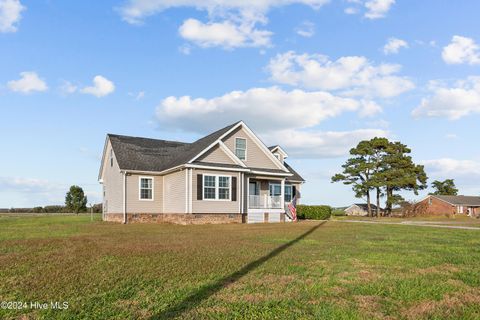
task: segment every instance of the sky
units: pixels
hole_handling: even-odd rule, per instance
[[[83,187],[91,203],[101,202],[101,188],[97,178],[106,133],[112,133],[189,142],[239,120],[244,120],[267,145],[280,144],[289,154],[288,161],[307,181],[302,190],[303,203],[343,206],[359,201],[347,185],[330,183],[331,176],[340,171],[350,149],[362,140],[381,135],[410,146],[415,163],[424,164],[430,180],[454,178],[461,194],[480,195],[480,28],[478,1],[410,0],[132,0],[118,1],[0,0],[0,200],[0,208],[40,206],[63,203],[66,190],[73,184]],[[417,196],[412,193],[403,194],[407,200],[419,199],[432,189],[427,189]]]

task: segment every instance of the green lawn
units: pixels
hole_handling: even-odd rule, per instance
[[[306,319],[370,319],[374,318],[405,319],[480,319],[480,231],[443,229],[398,225],[379,225],[337,222],[304,222],[293,224],[179,226],[174,225],[138,224],[123,225],[90,220],[90,216],[30,217],[0,216],[0,301],[69,302],[68,310],[0,309],[0,319],[19,318],[24,314],[29,318],[92,319],[185,318]]]

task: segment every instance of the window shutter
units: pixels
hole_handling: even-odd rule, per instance
[[[296,186],[292,186],[292,200],[294,196],[295,197],[297,195],[296,192]]]
[[[237,201],[237,177],[232,177],[232,191],[231,200],[233,201]]]
[[[197,174],[197,200],[203,200],[203,175],[201,174]]]

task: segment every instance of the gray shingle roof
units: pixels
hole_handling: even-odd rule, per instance
[[[147,138],[108,134],[113,149],[120,169],[125,170],[129,170],[159,172],[187,163],[205,149],[238,124],[239,122],[233,124],[219,130],[192,143],[188,143]],[[304,181],[304,179],[292,168],[286,163],[284,163],[285,167],[294,175],[286,178],[287,180],[294,181]],[[238,165],[233,165],[213,163],[202,163],[204,165],[210,165],[218,167],[233,168],[244,168]],[[271,172],[286,173],[282,170],[272,170],[260,168],[248,168],[252,170]],[[201,163],[193,162],[197,164]]]
[[[192,143],[187,143],[154,139],[108,134],[116,157],[120,168],[124,170],[153,171],[161,171],[187,163],[189,161],[214,142],[225,133],[238,124],[238,122],[221,129]]]
[[[431,195],[437,198],[447,202],[454,205],[471,206],[480,206],[480,197],[478,196],[466,196],[460,195],[456,196],[444,195]]]

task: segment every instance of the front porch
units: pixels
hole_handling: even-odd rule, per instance
[[[247,206],[247,222],[250,223],[276,222],[291,221],[289,215],[285,214],[289,203],[292,201],[295,188],[293,185],[286,183],[286,178],[258,177],[247,177],[247,188],[246,192]]]

